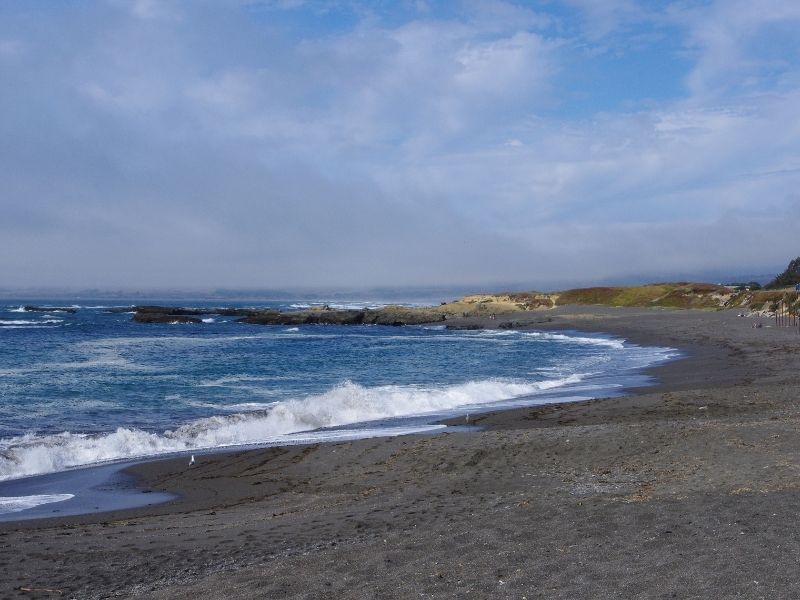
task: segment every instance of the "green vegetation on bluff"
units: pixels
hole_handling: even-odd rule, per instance
[[[800,257],[797,257],[789,263],[787,267],[783,272],[776,276],[774,280],[765,286],[770,289],[780,288],[790,286],[794,286],[800,282]]]
[[[785,303],[795,308],[800,308],[800,295],[792,289],[784,290],[756,290],[746,287],[690,282],[667,282],[635,286],[612,286],[579,288],[550,293],[532,292],[489,294],[468,296],[437,308],[447,314],[479,315],[484,314],[500,314],[528,310],[546,309],[566,305],[598,305],[618,307],[693,309],[704,309],[715,310],[729,308],[745,308],[751,311],[768,312],[774,311],[779,303]]]
[[[700,283],[661,283],[628,287],[600,287],[572,289],[557,294],[556,305],[573,304],[598,304],[610,306],[631,307],[706,308],[717,308],[732,295],[731,290],[724,286]]]

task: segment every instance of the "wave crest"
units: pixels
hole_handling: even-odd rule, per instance
[[[290,434],[384,419],[444,412],[468,406],[483,405],[528,395],[578,382],[583,378],[577,374],[565,378],[533,382],[519,382],[504,380],[485,380],[440,387],[422,386],[388,386],[366,387],[347,381],[323,393],[273,404],[263,410],[210,417],[194,421],[172,430],[156,433],[122,427],[113,432],[94,435],[68,432],[44,436],[29,434],[0,441],[0,480],[59,471],[74,467],[109,461],[193,450],[272,442]]]

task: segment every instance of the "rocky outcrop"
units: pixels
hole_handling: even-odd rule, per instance
[[[289,325],[322,324],[351,325],[364,323],[365,311],[349,310],[334,310],[326,311],[312,310],[283,312],[274,310],[267,310],[263,311],[256,311],[238,321],[245,323],[267,325]]]
[[[292,326],[313,324],[334,325],[351,325],[370,324],[395,326],[420,324],[443,321],[447,316],[445,312],[436,309],[389,306],[373,310],[356,310],[312,309],[296,311],[280,311],[272,309],[208,308],[191,308],[156,306],[134,306],[134,322],[146,323],[200,322],[199,316],[214,315],[239,317],[238,322],[251,324]]]
[[[260,311],[240,319],[239,322],[267,325],[298,325],[311,324],[352,325],[369,324],[394,326],[413,325],[442,321],[446,318],[443,313],[426,309],[416,309],[405,307],[388,306],[380,309],[370,310],[311,310],[282,312],[273,310]]]
[[[175,307],[152,305],[146,305],[142,306],[134,306],[133,309],[136,314],[156,314],[180,316],[200,316],[214,314],[218,314],[218,309],[210,308],[191,308]]]
[[[541,321],[534,315],[520,315],[521,312],[545,313],[550,309],[567,304],[629,307],[715,309],[747,307],[760,310],[766,305],[773,308],[780,302],[800,303],[795,292],[739,290],[734,286],[699,283],[676,282],[624,287],[604,287],[582,288],[550,293],[538,292],[522,292],[472,295],[431,307],[416,307],[389,305],[378,309],[348,310],[331,309],[326,306],[294,311],[282,311],[271,309],[243,308],[174,307],[149,305],[133,307],[135,321],[145,323],[199,322],[196,317],[215,315],[238,318],[239,322],[251,324],[289,326],[316,324],[331,325],[355,325],[368,324],[392,326],[417,325],[448,321],[448,325],[470,328],[469,320],[459,323],[460,319],[474,317],[500,319],[496,325],[502,329],[534,325]],[[783,294],[795,294],[793,298],[784,299]],[[800,270],[800,258],[797,262],[796,268]]]
[[[79,310],[74,307],[41,306],[33,305],[26,305],[23,307],[26,312],[34,312],[51,313],[58,312],[74,314]]]
[[[398,306],[389,306],[378,309],[365,311],[364,322],[370,324],[396,326],[407,325],[418,325],[443,321],[446,319],[446,314],[436,309],[428,308],[414,308]]]
[[[133,317],[133,321],[141,323],[181,324],[188,323],[202,323],[201,319],[193,316],[185,315],[166,314],[153,312],[136,312]]]

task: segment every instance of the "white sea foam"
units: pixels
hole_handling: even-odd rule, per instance
[[[76,308],[93,310],[106,309],[127,308],[131,305],[86,305],[84,306],[76,306]]]
[[[325,306],[335,310],[360,310],[369,309],[374,310],[383,308],[390,305],[394,305],[408,307],[419,307],[430,306],[430,304],[423,303],[405,302],[351,301],[331,301],[327,302],[321,301],[319,302],[298,302],[290,304],[289,308],[297,310],[303,310],[313,308],[321,308]]]
[[[65,501],[74,497],[74,494],[47,494],[45,495],[37,495],[10,497],[0,497],[0,514],[5,514],[23,511],[40,505]]]
[[[150,348],[180,346],[199,346],[210,345],[217,346],[223,343],[252,339],[258,339],[261,335],[210,335],[202,337],[196,336],[188,336],[173,335],[169,336],[152,336],[130,337],[106,338],[86,341],[78,343],[75,347],[90,349],[94,348],[111,349],[119,349],[131,347],[144,346]]]
[[[114,432],[96,435],[65,432],[60,434],[43,436],[32,434],[0,440],[0,480],[64,470],[72,467],[113,460],[208,448],[215,448],[285,440],[287,435],[395,417],[440,413],[477,405],[485,405],[580,382],[582,375],[572,375],[565,378],[534,382],[520,382],[504,380],[484,380],[446,386],[388,386],[366,387],[346,381],[324,393],[275,403],[262,410],[201,419],[162,433],[155,433],[121,427]]]
[[[210,324],[215,322],[215,319],[210,317],[208,318],[203,318],[202,321],[204,323]]]
[[[284,329],[284,333],[291,333],[298,332],[300,331],[298,327],[293,327],[285,330]]]
[[[43,325],[37,324],[35,325],[6,325],[0,326],[0,331],[4,330],[21,329],[36,329],[53,328],[57,328],[57,325]]]
[[[623,340],[599,337],[585,337],[552,333],[538,332],[529,332],[517,332],[522,335],[529,337],[560,342],[577,343],[602,346],[618,349],[623,349],[625,345]]]
[[[224,410],[235,412],[245,412],[264,411],[274,406],[278,401],[274,401],[272,402],[251,402],[241,403],[220,407]]]
[[[223,377],[216,379],[202,381],[196,385],[200,387],[234,387],[238,384],[250,382],[259,382],[279,380],[292,379],[291,377],[279,376],[260,376],[244,374],[236,374]]]
[[[38,325],[43,325],[58,324],[63,323],[63,320],[55,318],[54,319],[34,320],[0,320],[0,326],[15,326]]]

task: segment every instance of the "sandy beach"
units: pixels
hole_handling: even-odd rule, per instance
[[[609,333],[639,343],[678,347],[686,357],[651,371],[658,383],[624,397],[476,415],[469,420],[484,430],[246,451],[200,457],[191,469],[183,457],[135,466],[143,490],[174,492],[180,499],[165,504],[100,515],[0,524],[0,597],[11,598],[477,598],[797,598],[800,588],[797,559],[800,554],[800,394],[797,383],[800,337],[796,328],[752,327],[756,319],[739,317],[735,311],[656,310],[566,306],[553,310],[514,315],[515,327]],[[462,323],[496,328],[504,323],[503,317]]]

